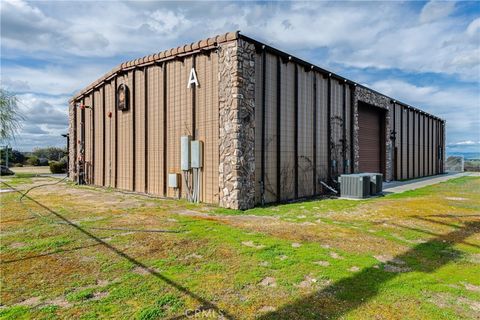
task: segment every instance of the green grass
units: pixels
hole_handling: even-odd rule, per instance
[[[478,229],[480,206],[480,178],[464,177],[409,192],[361,201],[325,199],[263,207],[240,211],[190,204],[183,201],[161,200],[122,194],[107,190],[61,184],[33,190],[31,196],[81,227],[84,231],[59,222],[55,215],[29,201],[18,203],[18,194],[1,194],[2,225],[1,240],[2,301],[1,319],[111,318],[122,319],[155,319],[177,317],[191,311],[198,318],[213,318],[227,312],[236,318],[285,319],[316,319],[320,317],[352,319],[378,318],[389,319],[468,319],[474,317],[474,302],[480,300],[479,279],[480,240]],[[131,229],[171,229],[180,233],[156,233],[107,230],[108,228]],[[21,301],[39,296],[40,305],[20,305]],[[21,183],[24,189],[37,178]],[[379,262],[392,256],[396,262]],[[388,272],[392,266],[403,272]]]

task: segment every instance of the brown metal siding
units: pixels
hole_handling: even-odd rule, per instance
[[[218,202],[219,191],[218,188],[218,182],[219,152],[218,147],[219,143],[218,138],[219,134],[218,123],[218,90],[216,85],[217,69],[218,63],[216,54],[207,55],[201,55],[196,57],[196,69],[198,78],[204,80],[196,90],[196,126],[196,139],[200,140],[204,142],[204,164],[202,184],[202,198],[204,202],[213,203]]]
[[[164,126],[163,103],[163,69],[157,65],[152,67],[148,68],[148,87],[147,91],[148,108],[149,115],[148,116],[148,160],[147,158],[148,165],[147,169],[148,177],[148,193],[159,195],[164,195],[163,184],[165,177],[163,170],[163,165],[164,161],[163,156],[163,130]]]
[[[295,90],[294,84],[295,74],[295,68],[294,64],[282,64],[280,73],[281,77],[281,102],[280,145],[280,163],[281,167],[280,172],[281,176],[280,180],[281,200],[295,199],[295,168],[294,170],[295,162]]]
[[[419,142],[419,176],[425,176],[425,168],[424,164],[425,159],[424,144],[424,116],[420,114],[419,120],[420,118],[419,125],[419,136],[418,134]]]
[[[135,128],[135,146],[134,154],[135,160],[134,167],[135,191],[145,192],[145,176],[145,144],[146,140],[145,133],[145,97],[146,95],[144,85],[144,72],[140,70],[135,71],[135,84],[134,89],[135,96],[131,98],[135,101],[134,105],[135,111]]]
[[[105,186],[111,187],[115,187],[114,175],[115,169],[115,145],[114,141],[115,137],[115,122],[114,91],[114,84],[112,80],[111,82],[104,85],[105,95],[105,101],[106,113],[107,119],[106,119],[105,142],[105,165]]]
[[[277,76],[277,57],[267,53],[266,64],[266,99],[265,122],[265,169],[265,202],[273,202],[277,200],[277,194],[276,190],[277,186],[277,133],[277,114],[276,110],[277,104]]]
[[[118,137],[118,152],[117,187],[120,189],[129,190],[133,190],[133,158],[134,154],[132,137],[133,138],[132,132],[133,128],[132,123],[132,108],[134,108],[133,103],[132,80],[132,71],[117,79],[117,87],[124,83],[130,88],[130,110],[126,111],[117,111],[118,121],[118,127],[117,131]]]
[[[317,149],[317,172],[318,180],[322,181],[326,181],[328,178],[328,141],[327,139],[328,135],[327,131],[328,129],[327,106],[327,99],[328,95],[327,90],[328,90],[327,79],[320,75],[316,73],[317,83]],[[319,192],[322,188],[321,184],[317,181],[317,192]]]
[[[352,110],[351,100],[352,92],[350,86],[344,83],[346,95],[345,98],[346,99],[345,104],[345,119],[344,123],[345,127],[345,160],[344,158],[345,173],[351,173],[352,166],[351,151],[352,145],[351,134],[352,122],[351,124],[352,114],[351,116]]]
[[[99,89],[101,90],[94,91],[94,107],[93,105],[94,121],[95,134],[94,137],[95,142],[94,144],[95,148],[94,153],[94,184],[99,186],[103,186],[103,116],[103,107],[102,96],[103,88]]]
[[[313,91],[312,72],[306,72],[301,66],[298,70],[299,87],[298,91],[299,95],[298,112],[298,181],[298,197],[306,197],[313,196],[313,129],[313,123],[311,119],[313,115]]]
[[[255,203],[261,203],[262,199],[261,195],[262,181],[262,176],[261,172],[262,164],[262,140],[263,130],[262,125],[263,107],[263,71],[264,67],[263,62],[263,54],[255,54],[255,76],[256,74],[255,83],[255,149],[255,182],[256,180],[255,189]]]
[[[332,171],[335,176],[343,172],[343,161],[342,157],[343,149],[342,139],[343,135],[343,89],[342,85],[336,80],[332,78],[332,99],[330,119],[331,125],[331,147],[332,145],[331,156],[332,160],[334,160],[334,165]]]

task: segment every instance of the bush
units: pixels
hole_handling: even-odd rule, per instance
[[[51,173],[55,174],[62,173],[66,173],[67,165],[66,167],[66,162],[54,161],[50,161],[49,164],[50,169]]]
[[[34,166],[38,166],[40,164],[39,161],[38,157],[32,155],[32,156],[29,157],[26,162],[27,162],[28,165]]]
[[[49,160],[46,158],[40,158],[38,159],[39,161],[39,166],[45,166],[49,165]]]
[[[25,161],[25,157],[23,153],[17,150],[11,149],[13,148],[8,148],[8,150],[4,148],[0,148],[0,164],[5,165],[5,158],[6,154],[8,157],[8,161],[9,165],[13,165],[16,163],[22,163]]]
[[[41,158],[45,158],[50,161],[54,160],[58,162],[61,158],[67,154],[67,150],[62,148],[54,147],[48,147],[46,148],[37,148],[33,150],[32,154],[41,159]]]

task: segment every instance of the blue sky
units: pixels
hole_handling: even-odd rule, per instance
[[[62,146],[66,141],[59,135],[67,131],[67,101],[72,95],[123,61],[132,59],[225,32],[236,30],[332,71],[436,115],[447,120],[447,152],[480,152],[480,2],[378,2],[194,2],[34,1],[19,1],[1,0],[1,85],[18,94],[20,105],[26,117],[24,127],[12,145],[21,150],[30,150],[35,147],[53,145]]]

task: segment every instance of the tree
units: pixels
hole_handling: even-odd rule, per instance
[[[57,147],[49,147],[45,148],[35,148],[31,154],[39,158],[44,158],[49,160],[50,161],[55,160],[53,161],[58,161],[67,154],[67,153],[66,149],[61,148]]]
[[[0,162],[1,164],[5,164],[6,156],[8,156],[8,163],[11,164],[22,163],[25,161],[25,157],[23,153],[17,150],[15,150],[11,148],[0,148]],[[5,154],[7,151],[7,155]]]
[[[0,87],[0,143],[5,144],[10,140],[14,139],[14,138],[18,131],[21,127],[21,123],[24,118],[21,114],[18,107],[18,100],[16,96],[12,93]]]

